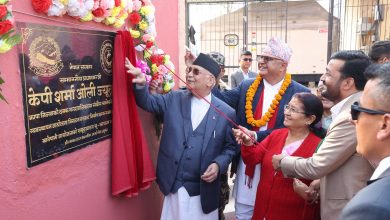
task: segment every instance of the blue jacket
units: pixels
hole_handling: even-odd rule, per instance
[[[246,119],[245,110],[246,94],[248,89],[255,79],[251,78],[245,80],[237,87],[231,90],[228,90],[224,92],[220,92],[216,90],[213,90],[213,93],[220,98],[234,109],[236,110],[237,122],[238,124],[252,130],[252,126],[248,124]],[[279,109],[276,117],[276,121],[274,129],[280,128],[284,127],[283,123],[284,119],[284,115],[283,106],[287,105],[295,93],[304,92],[310,92],[310,90],[302,85],[292,80],[291,84],[290,84],[282,98],[279,105]],[[253,110],[255,110],[259,100],[261,93],[263,89],[263,81],[259,86],[254,97],[252,105]],[[258,139],[257,141],[261,141],[271,133],[273,129],[269,129],[264,131],[257,131],[257,135]]]
[[[167,94],[161,95],[150,95],[146,86],[144,89],[134,89],[137,104],[146,111],[152,112],[163,116],[163,123],[164,123],[158,156],[157,167],[157,182],[163,194],[168,195],[171,190],[176,177],[177,172],[180,159],[186,146],[186,142],[191,124],[191,93],[186,90],[173,91]],[[207,168],[211,163],[216,162],[219,166],[219,173],[226,173],[228,166],[232,159],[239,151],[239,147],[235,141],[231,131],[231,124],[210,106],[210,111],[207,117],[207,125],[202,147],[202,157],[200,174],[204,173]],[[204,213],[209,213],[218,208],[219,202],[220,180],[220,175],[216,180],[211,183],[200,180],[200,192],[202,209]],[[227,115],[231,119],[235,120],[235,113],[233,109],[219,99],[212,95],[211,103]]]

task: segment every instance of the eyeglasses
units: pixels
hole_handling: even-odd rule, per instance
[[[287,104],[287,105],[284,106],[284,111],[291,111],[292,113],[296,113],[307,114],[304,112],[298,111],[298,110],[291,106]]]
[[[251,62],[254,60],[251,58],[243,58],[242,60],[246,62],[249,62],[247,61]]]
[[[356,102],[351,105],[351,116],[352,120],[358,120],[358,118],[361,112],[363,112],[372,115],[382,115],[390,113],[388,112],[381,111],[370,109],[364,108],[360,106],[359,107],[359,102]]]
[[[275,60],[279,60],[281,59],[266,56],[259,56],[258,60],[261,61],[259,60],[263,60],[263,62],[269,63],[267,62]]]
[[[187,74],[191,72],[195,75],[196,75],[196,76],[200,74],[200,70],[196,68],[192,67],[188,67],[187,70]]]

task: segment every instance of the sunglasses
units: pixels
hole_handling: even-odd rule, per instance
[[[243,58],[242,60],[246,62],[249,62],[247,61],[251,62],[254,60],[251,58]]]
[[[281,60],[276,58],[265,56],[259,56],[259,61],[262,60],[265,62],[269,62],[275,60]]]
[[[192,67],[188,67],[187,70],[187,74],[191,72],[195,75],[196,75],[196,76],[200,74],[200,70],[196,68]]]
[[[351,116],[352,120],[358,120],[358,118],[361,112],[363,112],[372,115],[382,115],[390,113],[388,112],[381,111],[369,109],[361,107],[358,102],[356,102],[351,105]]]

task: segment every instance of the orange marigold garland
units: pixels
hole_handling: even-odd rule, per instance
[[[262,117],[258,120],[254,119],[254,115],[252,105],[254,97],[255,94],[262,80],[262,78],[260,74],[259,74],[255,80],[251,85],[248,90],[246,94],[246,100],[245,111],[246,115],[247,123],[255,127],[261,127],[265,125],[272,117],[279,103],[288,87],[291,83],[291,74],[286,74],[286,75],[281,87],[278,92],[275,96],[267,112],[264,113]]]

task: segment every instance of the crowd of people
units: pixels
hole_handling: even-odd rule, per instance
[[[125,64],[127,71],[133,79],[136,102],[140,107],[159,116],[162,120],[163,126],[157,164],[157,182],[164,197],[161,219],[173,220],[186,219],[224,219],[223,210],[229,200],[228,167],[231,166],[230,177],[234,177],[233,196],[235,200],[235,216],[237,220],[308,219],[346,219],[390,219],[390,194],[388,190],[390,183],[390,75],[390,41],[381,41],[373,44],[368,55],[356,50],[340,51],[333,54],[319,83],[315,95],[306,87],[293,80],[287,70],[293,52],[287,44],[273,36],[257,59],[258,74],[249,71],[252,61],[252,54],[245,50],[240,57],[240,69],[231,76],[232,90],[223,89],[220,85],[220,79],[224,74],[225,58],[220,52],[202,53],[196,57],[188,51],[186,55],[186,89],[173,91],[166,94],[157,91],[158,83],[153,82],[148,85],[143,74],[127,60]]]

